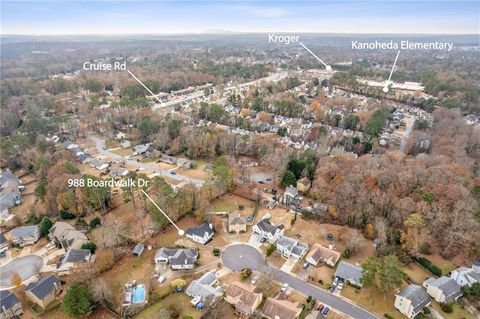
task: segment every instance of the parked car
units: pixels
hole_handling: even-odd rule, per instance
[[[332,241],[334,238],[333,234],[330,233],[326,235],[328,236],[326,237],[328,241]]]
[[[307,269],[308,268],[310,264],[308,262],[304,262],[303,267],[305,269]]]
[[[288,288],[289,287],[288,283],[285,283],[282,285],[281,292],[285,292]]]
[[[325,307],[322,312],[322,314],[326,317],[328,314],[330,310],[330,308],[329,307]]]
[[[251,283],[252,285],[256,284],[257,280],[258,282],[259,277],[260,276],[256,275],[252,278]]]
[[[172,171],[169,173],[172,175],[176,175],[176,172]]]
[[[324,305],[323,304],[319,304],[316,309],[318,311],[322,311],[324,307]]]
[[[345,284],[341,281],[340,281],[337,286],[337,289],[342,290],[344,285]]]

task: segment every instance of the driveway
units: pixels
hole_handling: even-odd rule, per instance
[[[1,267],[0,268],[0,288],[13,286],[12,282],[12,278],[15,273],[19,275],[23,281],[35,275],[39,272],[42,267],[43,263],[42,257],[34,255],[29,255],[31,256],[27,256],[16,258]]]
[[[349,302],[345,299],[331,294],[324,290],[310,284],[290,274],[280,270],[272,266],[266,264],[264,257],[257,249],[247,244],[235,244],[225,248],[221,257],[222,263],[227,267],[234,271],[239,271],[244,268],[248,268],[262,272],[272,274],[274,279],[282,283],[288,283],[290,287],[304,294],[312,297],[322,303],[344,314],[356,319],[377,319],[378,317],[366,310]]]
[[[104,140],[93,136],[89,136],[96,144],[96,150],[104,156],[108,158],[116,160],[121,161],[125,160],[125,162],[131,165],[145,170],[151,173],[155,174],[159,174],[162,176],[168,176],[168,178],[178,181],[196,185],[197,186],[201,186],[205,183],[203,180],[191,178],[184,176],[179,173],[174,174],[176,175],[171,174],[169,170],[158,168],[148,164],[129,159],[120,155],[113,153],[108,150],[104,149],[105,145]]]

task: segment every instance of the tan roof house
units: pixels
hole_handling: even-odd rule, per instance
[[[49,238],[52,240],[58,241],[64,250],[67,251],[70,249],[80,249],[83,244],[88,241],[88,240],[84,233],[81,232],[71,225],[65,222],[57,222],[49,229]]]
[[[228,214],[228,231],[231,232],[244,232],[248,229],[247,228],[246,222],[244,218],[242,218],[240,212],[236,211],[234,211]]]
[[[329,266],[334,267],[338,261],[340,257],[340,253],[332,249],[334,248],[328,248],[322,245],[318,244],[314,244],[306,257],[306,261],[311,264],[316,266],[319,262],[323,262]]]
[[[260,304],[262,300],[263,295],[260,289],[254,285],[237,281],[231,284],[226,291],[225,300],[226,301],[234,306],[237,312],[241,315],[247,317],[251,315]]]
[[[268,298],[265,303],[262,310],[262,314],[266,317],[270,319],[294,319],[298,318],[302,310],[302,305],[298,302],[291,302],[286,299],[282,293],[280,293],[273,298],[271,297]]]

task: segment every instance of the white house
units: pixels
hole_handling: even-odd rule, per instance
[[[428,294],[438,302],[449,303],[457,300],[462,294],[460,285],[453,279],[445,276],[438,278],[430,278],[425,281],[422,286],[426,288]]]
[[[466,285],[471,286],[475,283],[480,283],[480,261],[475,261],[472,266],[471,268],[465,267],[461,267],[456,269],[452,271],[450,277],[456,281],[462,287]]]
[[[195,305],[200,301],[207,305],[211,304],[219,297],[223,295],[223,289],[217,285],[218,281],[215,270],[211,270],[203,275],[201,278],[192,281],[185,291],[187,295],[194,298],[191,303]]]
[[[170,264],[170,268],[175,270],[184,269],[194,269],[194,264],[198,257],[198,253],[196,249],[170,248],[163,248],[158,249],[154,259],[157,264],[163,263],[166,264]]]
[[[279,237],[284,234],[284,225],[273,226],[270,222],[270,220],[268,219],[262,219],[262,220],[253,226],[253,233],[258,235],[260,238],[264,238],[270,242],[272,243],[278,240]]]
[[[310,247],[306,244],[302,243],[297,240],[296,239],[284,236],[280,236],[277,241],[276,247],[278,252],[280,252],[283,256],[287,257],[291,257],[299,259],[303,258],[307,252]]]
[[[201,244],[205,244],[213,238],[214,234],[213,225],[209,223],[204,223],[198,227],[190,228],[186,231],[186,237],[191,239],[192,240]]]
[[[394,305],[397,310],[409,318],[413,318],[419,314],[424,308],[430,305],[431,301],[427,293],[421,286],[411,284],[403,290],[399,292],[395,295],[395,300]]]

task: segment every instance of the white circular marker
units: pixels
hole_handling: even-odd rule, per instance
[[[332,69],[333,68],[329,65],[327,65],[326,68],[327,71],[331,71]]]
[[[184,230],[180,229],[179,231],[178,229],[178,234],[179,236],[183,236],[185,234]]]
[[[383,88],[383,92],[387,93],[389,90],[388,86],[386,86]]]

